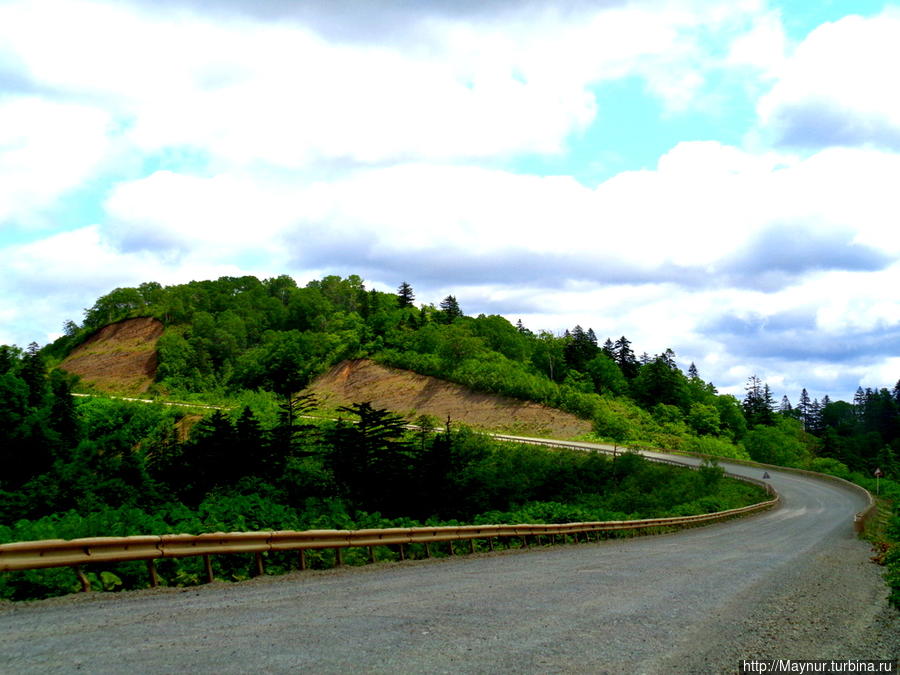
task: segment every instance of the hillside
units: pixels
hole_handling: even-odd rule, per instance
[[[120,321],[103,327],[74,350],[59,364],[61,369],[81,377],[82,382],[92,388],[103,392],[123,394],[137,394],[146,392],[154,382],[157,368],[157,343],[164,330],[163,324],[150,316]]]
[[[383,367],[367,359],[342,361],[313,381],[308,390],[317,394],[324,406],[330,409],[343,405],[367,401],[377,408],[385,408],[398,413],[411,420],[420,415],[431,415],[443,423],[449,415],[452,421],[476,428],[561,437],[575,437],[590,432],[591,424],[570,414],[534,403],[486,393],[475,392],[463,386],[400,369]],[[60,365],[62,369],[80,376],[84,385],[107,393],[134,394],[146,392],[154,382],[157,365],[156,345],[163,332],[163,325],[154,318],[129,319],[105,326],[72,352]]]
[[[374,407],[392,410],[411,420],[420,415],[431,415],[443,424],[449,415],[452,422],[460,422],[472,427],[534,435],[543,435],[561,438],[574,437],[591,432],[591,423],[564,412],[534,403],[491,394],[476,392],[459,385],[409,371],[384,367],[366,358],[341,362],[313,382],[307,390],[316,394],[325,406],[330,408],[368,400]]]

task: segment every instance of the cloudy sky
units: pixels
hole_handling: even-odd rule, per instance
[[[900,0],[615,0],[567,1],[261,0],[0,0],[0,343],[48,342],[105,292],[151,280],[167,284],[228,275],[293,275],[300,284],[327,274],[359,274],[370,287],[393,291],[404,279],[413,285],[419,302],[437,302],[452,292],[467,314],[500,313],[535,330],[592,327],[601,339],[626,335],[639,353],[674,349],[683,367],[695,360],[702,377],[739,396],[748,375],[757,374],[796,403],[800,389],[847,399],[858,386],[894,386],[900,368]]]

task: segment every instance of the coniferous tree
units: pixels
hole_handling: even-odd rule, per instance
[[[587,363],[595,357],[598,351],[596,343],[596,338],[591,339],[592,330],[587,334],[580,325],[576,325],[570,333],[567,330],[567,338],[564,349],[564,354],[567,366],[572,369],[583,372]]]
[[[817,398],[815,398],[810,405],[809,410],[809,426],[807,430],[817,434],[821,432],[821,415],[823,407],[820,404]]]
[[[699,375],[698,370],[694,362],[691,362],[687,374],[690,380],[699,380]]]
[[[638,363],[632,350],[630,341],[623,335],[614,343],[614,353],[615,359],[620,368],[627,379],[634,379],[638,373]]]
[[[779,408],[779,412],[783,415],[788,417],[792,416],[793,408],[787,395],[783,395],[781,403]]]
[[[413,306],[413,304],[415,297],[412,287],[404,280],[399,287],[397,293],[399,307],[404,308]]]
[[[811,403],[809,395],[805,387],[801,392],[799,402],[797,407],[800,419],[803,425],[804,430],[808,430],[811,428],[810,411]]]
[[[614,344],[610,338],[607,338],[602,347],[601,351],[612,360],[616,361],[616,353]]]
[[[754,374],[749,379],[745,388],[746,392],[742,406],[745,415],[750,426],[761,425],[770,425],[774,423],[773,411],[774,405],[768,385],[764,383]]]
[[[453,295],[449,295],[440,303],[440,307],[442,314],[442,322],[446,324],[451,324],[457,318],[463,316],[463,314],[456,299]]]
[[[46,367],[38,345],[33,341],[27,348],[22,360],[20,375],[29,388],[28,403],[29,407],[37,407],[42,404],[47,390]]]

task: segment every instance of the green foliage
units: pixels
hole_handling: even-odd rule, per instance
[[[752,459],[759,462],[789,466],[803,467],[807,465],[811,457],[801,424],[796,420],[780,418],[773,427],[761,425],[753,428],[743,437],[743,444]]]
[[[488,512],[550,519],[598,514],[632,514],[644,506],[680,513],[698,512],[730,501],[718,495],[702,493],[687,478],[670,478],[686,499],[672,506],[675,494],[648,496],[646,486],[656,478],[625,455],[614,466],[587,464],[559,453],[551,460],[527,448],[500,452],[491,442],[462,428],[451,433],[407,432],[390,414],[357,404],[344,410],[361,419],[362,425],[300,422],[298,390],[339,360],[371,356],[381,363],[439,377],[477,390],[541,403],[592,420],[600,440],[826,470],[868,486],[876,466],[895,478],[900,470],[900,389],[859,390],[852,403],[810,400],[804,389],[798,407],[775,413],[769,387],[753,376],[741,402],[701,380],[695,366],[682,375],[671,350],[638,360],[626,336],[599,346],[593,330],[577,326],[561,335],[514,326],[501,316],[465,317],[454,294],[440,304],[416,307],[412,287],[404,282],[395,294],[366,289],[359,276],[329,276],[300,287],[285,275],[273,278],[230,277],[165,287],[153,282],[111,291],[85,312],[83,326],[67,320],[63,336],[43,349],[0,346],[0,523],[37,522],[53,513],[101,513],[122,508],[148,514],[175,504],[164,525],[201,531],[204,526],[240,528],[256,513],[273,522],[346,526],[370,518],[469,519]],[[155,316],[167,326],[158,344],[157,381],[151,393],[226,407],[201,421],[179,409],[94,399],[71,400],[75,381],[49,368],[103,325],[134,316]],[[134,587],[140,569],[91,570],[98,585]],[[74,581],[53,571],[22,579],[17,588],[38,588],[45,582],[63,593]],[[195,580],[203,573],[195,561],[165,562],[172,579]],[[250,573],[244,562],[218,566],[223,578],[244,578]],[[327,554],[315,554],[311,564],[328,564]]]

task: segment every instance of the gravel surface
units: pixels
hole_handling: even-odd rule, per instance
[[[20,673],[122,672],[161,673],[191,671],[195,673],[290,672],[306,669],[316,673],[736,673],[740,658],[896,658],[900,653],[900,616],[888,606],[880,568],[868,562],[869,547],[852,533],[852,515],[865,505],[861,495],[834,483],[771,471],[773,484],[783,497],[783,506],[757,516],[669,535],[394,564],[262,578],[241,584],[80,596],[38,602],[0,605],[0,671]],[[727,469],[759,478],[760,469],[733,466]]]

